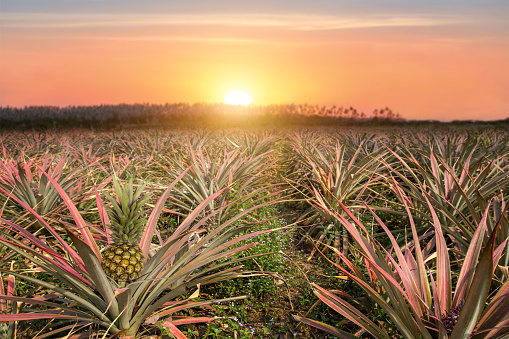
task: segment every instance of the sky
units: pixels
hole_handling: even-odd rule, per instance
[[[375,109],[388,107],[408,119],[463,120],[485,120],[509,118],[509,0],[420,1],[272,0],[247,1],[189,0],[184,1],[150,0],[143,1],[125,0],[102,1],[98,0],[0,0],[0,106],[55,105],[59,106],[131,103],[222,102],[230,91],[244,91],[253,95],[253,105],[282,104],[288,103],[352,107],[369,114]]]

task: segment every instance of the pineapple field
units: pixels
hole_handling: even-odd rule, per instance
[[[492,125],[421,125],[381,124],[377,126],[284,126],[280,128],[131,127],[101,130],[84,122],[84,128],[7,129],[0,131],[0,338],[424,338],[509,338],[509,130]]]

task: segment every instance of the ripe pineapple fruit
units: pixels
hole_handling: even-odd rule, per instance
[[[113,182],[118,200],[108,195],[106,197],[112,205],[107,210],[110,220],[109,230],[110,229],[113,242],[103,253],[103,261],[102,266],[106,274],[116,282],[130,282],[138,278],[143,267],[145,259],[139,246],[141,234],[143,233],[145,225],[142,215],[142,209],[144,205],[150,197],[149,195],[142,196],[142,192],[145,186],[144,184],[134,192],[132,178],[126,187],[121,187],[114,177]]]

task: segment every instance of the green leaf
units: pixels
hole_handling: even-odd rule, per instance
[[[114,293],[113,288],[105,273],[101,266],[101,264],[93,252],[87,244],[82,241],[74,234],[69,230],[67,230],[68,235],[70,236],[79,253],[79,254],[83,261],[89,275],[94,284],[94,286],[99,292],[107,303],[112,302],[109,311],[113,319],[117,316],[119,311],[117,302]]]
[[[71,213],[72,216],[85,241],[99,260],[101,260],[101,256],[100,251],[92,235],[88,226],[85,222],[83,218],[74,204],[64,189],[60,186],[58,182],[38,166],[41,171],[48,179],[59,193],[64,202]]]
[[[319,321],[313,320],[308,318],[302,317],[296,315],[292,315],[292,317],[296,320],[327,332],[339,337],[339,338],[350,339],[357,339],[358,337],[354,335],[344,331],[338,329],[332,326]]]
[[[140,242],[140,247],[143,253],[145,260],[148,258],[149,251],[156,225],[165,203],[174,186],[178,183],[183,176],[189,171],[190,167],[189,167],[181,173],[169,186],[158,200],[148,219],[146,228],[142,235]]]

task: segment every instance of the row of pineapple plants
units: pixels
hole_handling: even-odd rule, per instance
[[[334,228],[335,232],[319,233],[314,241],[317,251],[331,250],[337,258],[330,262],[364,291],[363,297],[382,308],[396,332],[388,334],[385,324],[376,324],[366,316],[367,308],[359,308],[358,298],[336,290],[328,290],[313,284],[316,295],[328,305],[366,332],[377,338],[400,336],[406,338],[469,338],[499,338],[509,335],[509,321],[508,244],[509,224],[507,220],[507,203],[505,195],[509,186],[509,173],[507,137],[484,144],[485,139],[454,135],[419,134],[398,136],[379,145],[379,139],[364,138],[350,149],[352,154],[344,160],[343,155],[348,143],[340,143],[341,138],[331,138],[317,146],[291,148],[298,151],[300,166],[313,169],[302,172],[308,175],[307,183],[300,186],[310,206],[309,211],[321,220],[308,230],[320,227],[327,229]],[[340,337],[356,337],[351,333],[314,320],[295,315],[295,319],[326,331]],[[404,215],[403,227],[398,230],[388,228],[374,210]],[[374,222],[369,223],[370,231],[358,218],[358,210],[368,211]],[[352,238],[352,243],[343,244],[342,252],[338,243],[339,229]],[[333,237],[334,245],[325,241],[325,234]],[[296,144],[303,145],[302,136],[293,139]],[[380,234],[373,234],[372,228],[384,229]],[[386,208],[375,203],[369,206],[372,201],[385,202]],[[405,236],[397,240],[395,236],[403,234],[394,231],[405,231]],[[381,239],[390,241],[389,246],[381,245]],[[337,140],[336,150],[329,144]],[[361,254],[361,262],[352,261]],[[344,182],[348,190],[339,189]],[[371,160],[375,165],[367,169]],[[451,268],[462,268],[456,273]]]
[[[194,302],[188,300],[174,301],[193,288],[208,284],[240,277],[256,276],[261,273],[243,271],[239,263],[251,257],[238,258],[234,255],[257,245],[254,241],[239,247],[234,246],[263,232],[245,233],[251,226],[233,227],[231,226],[258,207],[277,201],[277,192],[268,193],[264,200],[257,203],[257,195],[265,188],[260,184],[264,177],[258,172],[271,171],[261,156],[270,156],[270,152],[254,145],[252,140],[244,138],[249,143],[244,150],[239,150],[241,141],[228,140],[233,150],[216,152],[208,146],[194,148],[192,136],[189,136],[189,144],[181,148],[180,162],[163,156],[165,152],[157,153],[157,159],[144,159],[147,166],[152,160],[157,171],[153,186],[161,186],[161,176],[175,178],[156,203],[148,220],[144,220],[142,208],[149,199],[148,195],[143,196],[144,184],[135,190],[132,180],[123,188],[113,175],[102,179],[94,190],[89,189],[87,193],[92,194],[104,228],[89,225],[78,210],[84,199],[70,198],[72,191],[64,188],[68,180],[59,177],[64,172],[61,160],[50,175],[47,167],[24,161],[26,156],[19,157],[16,164],[5,147],[6,162],[2,172],[2,192],[5,198],[5,214],[16,215],[19,210],[26,210],[37,226],[36,232],[48,233],[53,236],[52,242],[44,241],[20,225],[28,221],[23,218],[15,218],[16,222],[2,218],[3,234],[1,242],[10,249],[7,258],[14,253],[34,263],[45,272],[51,272],[58,282],[67,286],[73,293],[31,276],[12,272],[19,279],[25,279],[48,289],[49,295],[24,298],[5,294],[0,298],[25,304],[51,307],[47,312],[37,312],[33,306],[10,310],[14,314],[2,316],[2,320],[9,321],[51,318],[67,318],[97,323],[106,329],[107,333],[133,337],[146,319],[157,319],[191,307],[206,305],[218,301]],[[183,220],[174,232],[165,239],[156,227],[162,210],[179,214]],[[106,159],[96,156],[90,145],[89,151],[76,152],[76,161],[93,158],[89,165],[104,169]],[[61,217],[62,204],[71,212],[73,224],[66,218],[57,221],[57,228],[46,222]],[[115,194],[98,195],[98,187],[104,188],[108,180],[113,182]],[[236,215],[228,214],[228,208],[240,202],[249,208]],[[208,322],[214,317],[196,319],[182,319],[173,323]],[[118,174],[124,173],[114,163],[115,156],[111,155],[109,161],[110,168]],[[140,152],[140,144],[118,143],[112,140],[116,145],[129,146]],[[165,201],[171,197],[170,205],[181,212],[165,208]],[[64,234],[71,239],[71,245],[62,239]],[[219,166],[225,158],[231,159],[227,165]],[[169,160],[170,164],[161,167],[160,162]],[[183,336],[173,325],[172,332]],[[34,192],[33,186],[41,187],[42,191]],[[239,198],[227,198],[235,196],[227,191],[234,191]],[[152,243],[154,235],[159,239],[157,244]],[[60,198],[53,201],[55,190]],[[74,307],[65,307],[70,302],[75,302]],[[102,243],[108,245],[100,251],[99,247]],[[242,296],[219,301],[246,298]],[[189,158],[195,163],[184,163]],[[140,167],[129,171],[140,172]],[[110,203],[105,208],[104,198]],[[48,209],[40,208],[46,202]],[[211,184],[202,185],[206,179]],[[58,253],[55,248],[65,249]]]
[[[493,242],[494,275],[483,275],[501,292],[496,309],[500,315],[483,324],[504,323],[507,271],[507,205],[504,199],[508,181],[507,136],[498,134],[469,138],[464,134],[395,132],[390,130],[371,134],[312,131],[275,133],[231,131],[178,131],[174,130],[88,135],[77,138],[51,139],[32,135],[28,141],[13,135],[3,136],[2,223],[6,247],[36,264],[38,270],[50,271],[73,291],[86,287],[84,294],[91,300],[102,300],[102,307],[82,313],[81,296],[70,296],[68,291],[53,297],[48,286],[51,303],[36,295],[37,305],[49,307],[46,317],[67,317],[96,323],[108,332],[133,337],[147,319],[161,319],[187,307],[201,306],[184,298],[188,291],[207,283],[261,273],[246,272],[222,262],[215,269],[201,267],[205,275],[198,275],[201,265],[177,260],[187,245],[188,261],[197,257],[207,266],[226,252],[228,257],[249,247],[220,251],[214,256],[209,244],[220,246],[215,237],[232,246],[256,234],[245,233],[249,227],[229,229],[255,208],[240,212],[235,206],[248,202],[256,207],[257,197],[270,190],[274,200],[281,195],[279,182],[285,181],[285,196],[299,201],[303,212],[299,223],[313,239],[316,249],[310,256],[329,251],[339,257],[331,262],[363,288],[362,277],[368,276],[379,297],[366,293],[375,304],[382,306],[389,289],[406,290],[404,271],[397,271],[397,245],[407,258],[413,254],[420,266],[419,257],[426,256],[425,267],[418,266],[433,281],[440,281],[441,293],[447,277],[445,266],[461,267],[468,256],[471,273],[476,267],[480,251]],[[446,314],[461,314],[460,305],[465,305],[465,297],[446,302],[430,316],[430,300],[439,303],[437,298],[423,298],[415,289],[402,295],[412,302],[408,312],[427,317],[424,328],[432,327],[431,337],[453,334]],[[407,233],[429,242],[420,255],[412,239],[391,243],[393,252],[376,243],[375,250],[384,254],[376,260],[365,253],[362,238],[370,245],[376,242],[357,217],[372,214],[374,220],[378,214],[394,213],[401,221],[397,229],[385,230],[380,221],[368,225],[381,231],[375,238],[384,235],[386,244],[392,236]],[[183,220],[165,242],[157,225],[162,212],[177,215]],[[342,309],[330,302],[339,295],[312,285],[318,297],[336,310]],[[178,278],[164,275],[175,262],[194,270]],[[406,324],[401,335],[424,335],[423,327],[413,318],[414,325]],[[369,330],[354,316],[339,312],[375,337],[383,334],[384,326]],[[297,319],[344,336],[346,332],[296,315]],[[31,306],[24,310],[11,310],[11,323],[38,308]],[[355,267],[350,257],[359,253],[366,258],[366,267]],[[148,183],[145,189],[135,189],[127,177],[137,177]],[[162,196],[158,201],[142,199],[147,188]],[[144,201],[154,210],[147,221],[141,211]],[[9,259],[2,262],[7,280],[17,274],[8,268]],[[18,297],[3,292],[4,308]],[[148,262],[159,270],[158,274],[146,277]],[[168,299],[155,308],[148,306],[164,294]],[[389,306],[384,309],[393,324],[402,315],[391,316]],[[56,205],[43,211],[39,208],[50,201]],[[165,245],[172,247],[154,259]],[[182,324],[191,320],[174,320],[173,325]],[[116,177],[127,183],[125,189],[117,182]],[[170,294],[165,286],[182,291]],[[241,240],[229,239],[235,234],[242,234]],[[61,272],[73,272],[74,281]],[[221,267],[228,267],[227,273],[219,274]],[[73,305],[72,310],[63,308],[65,303]],[[387,267],[380,264],[381,258],[388,262]],[[416,219],[415,228],[407,222]],[[449,272],[455,282],[458,274]],[[169,307],[162,314],[158,307]],[[480,325],[469,330],[482,331]],[[438,262],[443,273],[438,277]],[[447,240],[444,247],[439,234]],[[406,299],[396,296],[398,304]],[[33,140],[46,146],[34,146]],[[386,270],[380,273],[376,264]],[[200,321],[213,321],[212,316]],[[482,227],[485,234],[476,233]],[[20,305],[27,301],[15,300]],[[161,260],[157,266],[152,260]],[[233,264],[241,259],[231,259]]]

